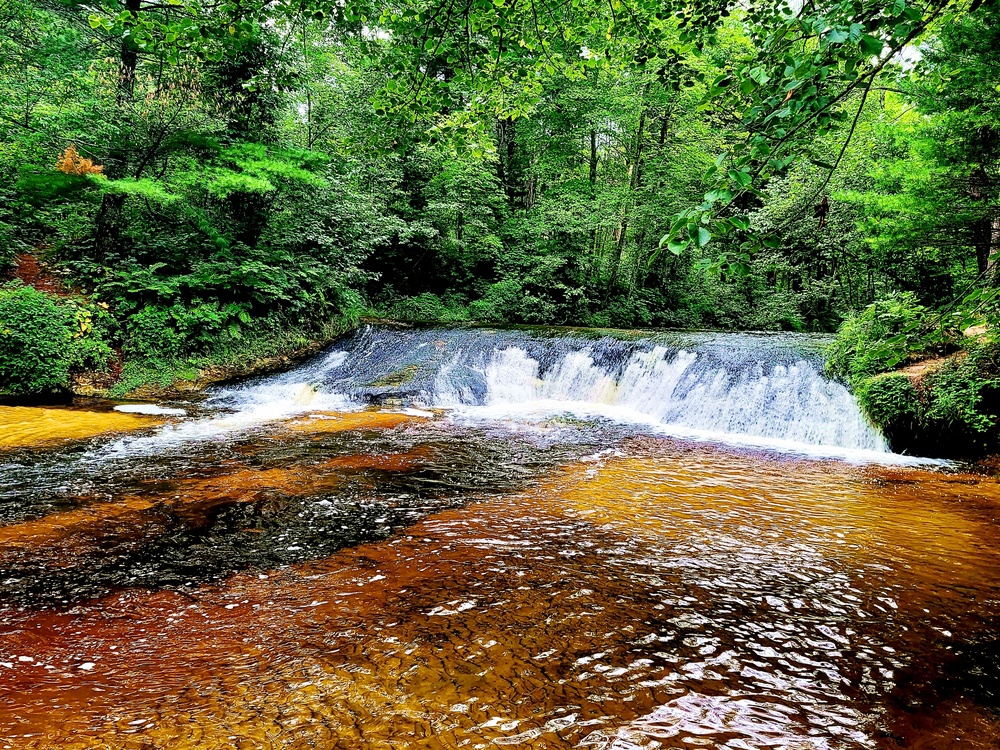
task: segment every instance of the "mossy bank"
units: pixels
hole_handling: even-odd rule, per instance
[[[1000,431],[997,424],[1000,411],[1000,344],[973,343],[969,347],[942,359],[934,360],[923,367],[916,365],[901,370],[860,379],[853,385],[859,403],[872,422],[881,429],[895,451],[917,455],[948,457],[973,457],[1000,451]]]
[[[239,325],[218,326],[211,336],[185,336],[184,318],[159,310],[136,323],[134,315],[125,326],[106,306],[76,294],[53,294],[16,282],[0,286],[0,401],[18,403],[62,400],[73,395],[113,398],[189,398],[212,383],[283,369],[319,350],[357,324],[358,315],[341,313],[305,324],[276,315],[240,321]]]
[[[952,458],[973,458],[1000,451],[1000,342],[991,326],[928,338],[924,333],[929,312],[908,295],[899,295],[877,303],[844,322],[829,353],[828,372],[848,382],[867,416],[882,431],[894,451],[915,455]]]

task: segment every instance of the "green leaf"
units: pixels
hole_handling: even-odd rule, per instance
[[[731,273],[741,277],[749,276],[751,268],[746,264],[741,262],[736,262],[729,264],[728,269]]]
[[[748,172],[732,169],[728,171],[728,176],[741,187],[746,187],[750,185],[752,181],[752,177]]]
[[[833,29],[825,38],[825,42],[828,44],[840,44],[849,40],[850,37],[849,32],[837,29]]]
[[[696,234],[696,241],[699,248],[703,247],[708,244],[712,236],[710,232],[705,227],[699,227]]]
[[[102,18],[96,15],[89,15],[88,22],[91,28],[96,30],[102,26],[103,22]]]
[[[883,49],[883,41],[869,34],[862,36],[859,42],[859,46],[862,53],[867,56],[871,56],[880,55]]]
[[[667,244],[668,249],[673,255],[678,256],[690,245],[690,241],[670,240]]]

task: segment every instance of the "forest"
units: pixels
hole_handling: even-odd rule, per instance
[[[1000,239],[1000,4],[978,0],[751,1],[699,0],[160,0],[3,0],[0,9],[0,264],[0,390],[14,397],[68,389],[116,395],[284,356],[322,344],[366,317],[396,320],[603,327],[836,332],[829,373],[850,383],[870,418],[891,436],[952,432],[971,446],[996,436],[1000,359],[993,337],[1000,310],[996,259]]]

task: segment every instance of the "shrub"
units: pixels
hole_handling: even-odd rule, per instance
[[[855,377],[852,382],[859,404],[874,424],[881,429],[895,449],[929,455],[969,455],[996,448],[997,428],[1000,423],[1000,345],[986,342],[970,342],[965,350],[951,357],[937,369],[916,380],[902,373],[889,373],[866,377]]]
[[[74,334],[78,326],[74,312],[66,306],[60,305],[57,298],[16,281],[0,287],[0,389],[15,395],[36,393],[60,389],[67,385],[70,368],[73,363]]]
[[[91,159],[82,157],[77,151],[74,144],[70,144],[61,154],[54,167],[60,172],[67,174],[82,176],[103,174],[103,166],[99,165],[95,165]]]
[[[455,322],[468,320],[468,313],[459,300],[447,298],[443,299],[432,293],[426,292],[416,296],[403,298],[395,302],[390,306],[388,311],[391,316],[398,319],[417,322],[422,321]]]
[[[875,426],[888,432],[893,432],[901,426],[915,423],[921,417],[921,408],[917,391],[910,378],[902,374],[891,373],[863,379],[858,382],[854,391],[860,405]]]
[[[150,306],[129,317],[126,324],[126,334],[124,350],[126,354],[140,359],[156,361],[173,361],[183,357],[186,345],[186,336],[177,330],[176,321],[170,309],[162,306]]]
[[[473,318],[480,321],[490,323],[497,323],[508,322],[515,318],[523,304],[525,293],[521,284],[515,279],[509,277],[489,286],[482,298],[470,304],[469,309]]]
[[[842,377],[853,383],[860,378],[870,376],[889,371],[908,356],[908,334],[919,329],[928,314],[926,308],[919,304],[912,293],[907,292],[890,296],[868,306],[865,310],[848,318],[839,329],[834,342],[828,350],[827,369],[831,374]]]

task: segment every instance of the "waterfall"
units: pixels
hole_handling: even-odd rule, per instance
[[[887,452],[886,442],[861,414],[854,398],[843,385],[824,377],[818,364],[804,359],[787,362],[749,361],[739,365],[720,363],[709,355],[683,349],[674,350],[658,345],[634,352],[618,366],[595,362],[596,344],[560,355],[547,368],[518,345],[495,350],[481,366],[462,362],[463,354],[441,369],[426,397],[429,405],[451,407],[483,406],[482,414],[494,417],[565,412],[597,415],[613,419],[662,427],[664,431],[691,436],[732,436],[867,451]],[[455,374],[464,364],[466,369],[479,372],[486,387],[477,398],[474,389],[456,387]]]
[[[399,328],[363,326],[308,362],[288,372],[214,390],[207,403],[220,413],[171,428],[171,438],[207,437],[312,412],[361,408],[367,404],[444,409],[448,419],[478,423],[530,423],[562,416],[623,424],[638,432],[742,444],[819,454],[878,460],[891,455],[883,437],[868,423],[847,387],[823,375],[823,347],[829,339],[801,334],[623,333],[569,329]]]

